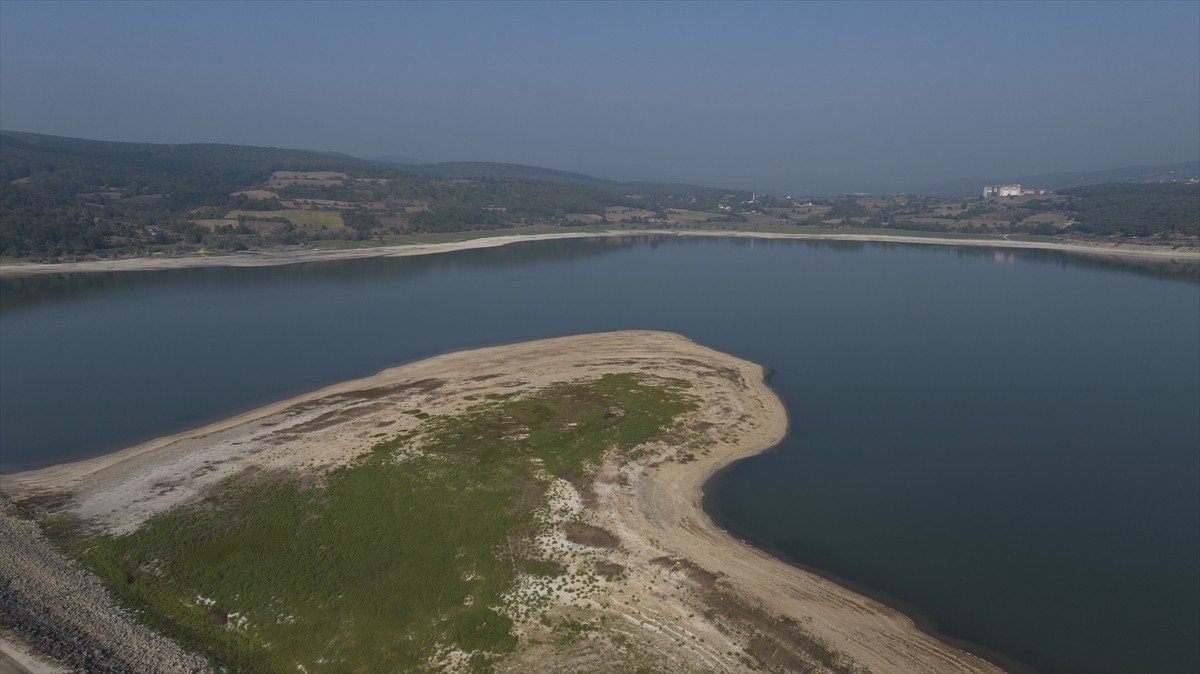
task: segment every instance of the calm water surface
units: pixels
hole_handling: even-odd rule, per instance
[[[1200,288],[1194,270],[1155,271],[1044,252],[1010,252],[885,244],[689,239],[546,241],[427,257],[332,262],[262,269],[210,269],[18,279],[0,283],[0,470],[9,471],[91,456],[403,362],[459,348],[602,330],[643,328],[679,331],[704,344],[766,365],[791,414],[791,434],[776,450],[737,464],[709,484],[708,508],[726,527],[792,561],[835,574],[854,586],[882,594],[939,629],[1046,671],[1199,671],[1200,648]]]

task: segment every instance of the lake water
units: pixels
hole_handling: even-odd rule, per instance
[[[766,366],[791,415],[791,434],[776,450],[732,466],[708,485],[708,508],[724,526],[792,561],[830,573],[909,610],[927,625],[1045,671],[1198,671],[1200,662],[1200,289],[1195,270],[1161,270],[1040,251],[1005,251],[908,245],[730,239],[632,238],[536,242],[434,256],[319,263],[259,269],[206,269],[14,279],[0,283],[0,469],[8,471],[95,455],[337,382],[449,350],[561,335],[629,328],[670,330]]]

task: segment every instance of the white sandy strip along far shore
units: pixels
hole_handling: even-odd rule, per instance
[[[378,257],[397,257],[434,254],[468,249],[495,247],[521,242],[558,239],[623,237],[634,236],[680,236],[878,242],[988,248],[1056,250],[1072,253],[1144,259],[1200,261],[1200,251],[1193,249],[1176,249],[1148,246],[1015,241],[1004,239],[969,239],[892,235],[776,233],[739,231],[615,230],[600,232],[572,232],[491,236],[455,242],[410,244],[339,250],[315,250],[252,252],[218,255],[167,256],[57,263],[29,263],[7,262],[0,264],[0,278],[69,273],[161,270],[206,267],[257,267]]]
[[[0,492],[14,501],[38,494],[71,494],[66,509],[113,533],[129,532],[154,514],[198,498],[206,487],[250,466],[279,470],[320,471],[342,464],[370,448],[381,432],[400,432],[421,422],[403,411],[418,408],[433,415],[459,412],[488,394],[534,390],[555,382],[592,378],[620,371],[687,380],[701,403],[682,423],[704,430],[702,444],[684,447],[662,444],[642,462],[622,466],[611,460],[601,467],[596,483],[597,501],[586,514],[591,523],[614,533],[621,542],[614,559],[630,570],[627,578],[609,589],[604,609],[621,614],[619,623],[641,625],[649,639],[664,626],[700,635],[680,666],[743,672],[746,664],[729,656],[738,643],[712,626],[696,607],[663,591],[668,574],[653,560],[672,559],[713,574],[736,596],[772,615],[790,618],[838,652],[873,672],[998,672],[992,664],[919,631],[908,617],[882,604],[780,560],[732,536],[714,524],[702,508],[702,487],[712,474],[733,461],[772,448],[784,437],[788,423],[784,405],[765,383],[761,366],[702,346],[677,334],[647,331],[623,331],[544,340],[451,353],[385,370],[368,378],[338,384],[191,431],[161,438],[103,457],[29,472],[0,476]]]

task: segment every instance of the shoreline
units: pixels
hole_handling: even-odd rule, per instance
[[[373,432],[384,426],[397,432],[419,421],[395,411],[413,405],[434,414],[454,413],[490,392],[534,390],[552,383],[621,372],[636,372],[687,379],[702,404],[691,421],[707,423],[703,445],[661,443],[648,458],[624,465],[605,461],[597,477],[597,504],[584,513],[592,522],[620,537],[619,559],[630,575],[614,587],[603,610],[645,627],[645,639],[657,639],[662,625],[682,624],[703,637],[681,663],[735,671],[745,666],[725,655],[737,645],[682,598],[661,596],[664,585],[690,589],[697,569],[760,613],[793,621],[849,659],[874,671],[997,672],[992,663],[920,630],[920,623],[902,612],[780,558],[725,531],[704,510],[704,486],[717,472],[738,460],[773,449],[786,434],[789,418],[781,400],[766,384],[761,366],[702,346],[673,332],[623,331],[551,339],[449,353],[389,369],[363,379],[340,383],[189,431],[151,441],[105,456],[24,473],[0,475],[0,492],[19,503],[57,502],[49,512],[75,514],[105,532],[127,533],[154,514],[191,501],[224,478],[249,467],[319,473],[353,459],[376,442]],[[518,659],[511,671],[537,667]],[[671,569],[661,568],[663,559],[676,563]]]
[[[407,244],[336,250],[311,250],[237,253],[224,255],[133,258],[56,263],[8,262],[0,265],[0,279],[55,274],[143,271],[217,267],[265,267],[316,262],[435,254],[460,250],[495,247],[527,241],[635,236],[660,236],[775,239],[893,243],[964,247],[1037,250],[1054,250],[1074,254],[1152,260],[1185,260],[1200,261],[1200,251],[1134,246],[1122,243],[1111,246],[1068,243],[1016,241],[1005,239],[978,239],[875,234],[825,234],[763,232],[728,230],[672,230],[640,229],[487,236],[454,242]]]
[[[957,637],[942,630],[935,617],[917,605],[900,598],[887,591],[851,579],[838,573],[802,562],[772,544],[738,534],[729,527],[721,510],[710,506],[712,502],[707,487],[746,456],[730,461],[712,472],[701,484],[700,505],[701,509],[712,524],[730,538],[761,551],[791,566],[824,579],[851,592],[878,602],[908,618],[918,630],[943,643],[975,656],[1009,674],[1035,674],[1038,670],[1021,660],[965,638]],[[764,371],[763,384],[774,393],[775,389],[770,384],[771,371]],[[778,442],[754,455],[776,451],[783,438]]]
[[[941,642],[975,656],[996,666],[1008,674],[1035,674],[1040,671],[1020,660],[967,639],[958,637],[943,631],[934,616],[921,608],[888,592],[848,578],[838,573],[802,562],[769,543],[737,534],[723,523],[723,518],[713,516],[705,506],[705,512],[724,533],[746,545],[763,551],[793,567],[822,578],[858,595],[874,600],[907,617],[920,631]],[[725,470],[731,467],[732,463],[715,472],[710,479],[715,479]],[[704,501],[708,504],[708,496],[705,492]]]

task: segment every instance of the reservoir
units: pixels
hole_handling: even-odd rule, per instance
[[[705,505],[721,525],[787,560],[826,573],[909,612],[926,628],[981,646],[1044,672],[1200,671],[1200,285],[1195,264],[1162,268],[1059,253],[901,244],[668,237],[630,237],[533,242],[420,257],[366,259],[262,268],[218,268],[17,278],[0,281],[0,469],[6,472],[94,456],[404,362],[463,348],[614,329],[664,329],[765,366],[791,417],[790,435],[778,448],[731,466],[709,483]]]

